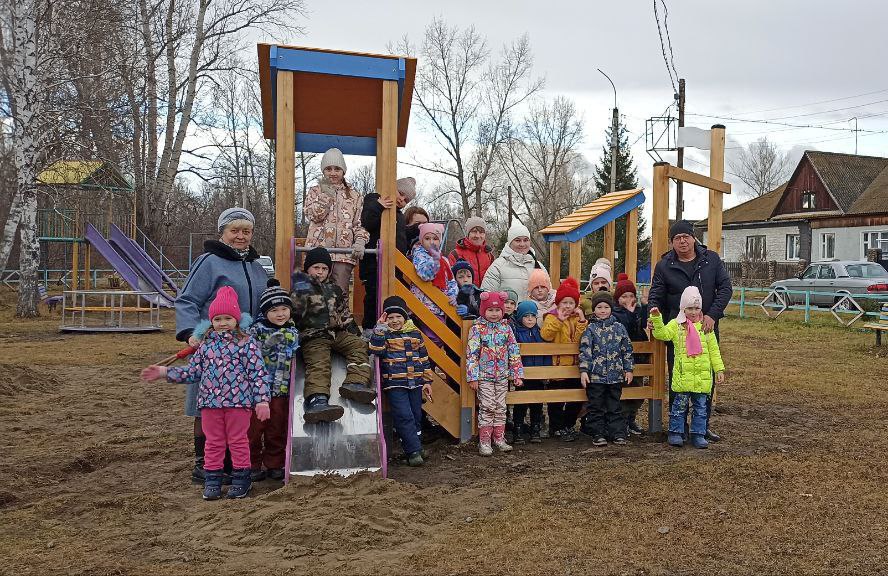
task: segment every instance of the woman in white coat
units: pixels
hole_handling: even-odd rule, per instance
[[[484,291],[504,291],[510,289],[515,291],[520,301],[529,299],[528,286],[530,274],[535,268],[545,269],[535,256],[531,250],[531,244],[530,233],[526,226],[516,220],[508,230],[506,245],[502,250],[499,257],[488,268],[480,288]]]

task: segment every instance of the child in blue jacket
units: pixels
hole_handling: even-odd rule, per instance
[[[598,291],[591,298],[592,316],[589,320],[589,325],[581,338],[579,348],[579,364],[582,387],[587,391],[588,408],[583,431],[592,436],[594,446],[606,446],[609,438],[616,445],[626,445],[626,423],[620,402],[623,385],[633,381],[633,360],[632,347],[626,328],[612,316],[615,301],[608,291]]]
[[[424,462],[421,441],[423,396],[431,400],[431,367],[422,334],[412,321],[405,300],[396,296],[390,296],[383,302],[383,311],[369,341],[369,351],[379,357],[382,389],[387,396],[395,428],[410,466],[421,466]]]
[[[544,343],[540,328],[537,321],[538,308],[536,302],[527,300],[520,303],[517,307],[512,326],[516,340],[519,344],[528,343]],[[525,444],[524,429],[525,417],[529,410],[530,417],[529,442],[534,443],[541,443],[541,430],[543,419],[543,404],[517,404],[513,406],[514,444]],[[523,367],[552,366],[551,356],[522,356]],[[523,390],[542,390],[545,386],[546,380],[525,380]]]

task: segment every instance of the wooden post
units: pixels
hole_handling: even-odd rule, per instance
[[[377,134],[376,191],[382,197],[389,197],[396,201],[397,147],[398,89],[398,84],[393,81],[384,81],[382,87],[382,124]],[[382,247],[381,271],[379,295],[381,300],[392,294],[391,284],[394,280],[395,268],[394,253],[397,249],[395,241],[396,231],[395,207],[383,211],[380,236]]]
[[[75,240],[72,245],[72,267],[71,290],[78,290],[79,288],[79,241]],[[133,289],[137,289],[137,287],[133,287]]]
[[[460,442],[463,443],[470,441],[474,435],[476,423],[476,393],[465,383],[461,383],[460,388],[460,404],[461,408],[460,419]],[[461,337],[460,368],[461,374],[466,375],[466,356],[465,352],[468,342],[468,336],[472,323],[471,321],[463,321],[461,328]]]
[[[668,163],[661,162],[654,165],[652,219],[651,264],[652,276],[660,256],[668,250],[669,207],[669,188]],[[654,341],[653,358],[654,372],[652,385],[654,389],[653,398],[649,403],[649,431],[658,432],[662,431],[662,410],[663,402],[666,398],[665,384],[666,380],[666,352],[664,343],[660,341]]]
[[[87,243],[84,247],[84,281],[85,289],[89,290],[93,287],[91,283],[91,245]]]
[[[580,277],[582,272],[582,241],[576,241],[574,242],[569,242],[569,275],[580,281]]]
[[[549,243],[549,273],[553,289],[556,289],[560,283],[561,259],[561,241],[554,241]]]
[[[723,192],[710,189],[709,194],[708,234],[707,247],[720,255],[722,255]],[[711,129],[710,168],[710,177],[719,180],[724,180],[725,129],[724,125],[713,125]]]
[[[292,271],[290,267],[290,243],[295,234],[295,135],[294,112],[294,72],[279,70],[277,76],[277,86],[275,146],[275,225],[276,229],[275,244],[275,274],[283,289],[289,291]]]
[[[637,242],[638,214],[637,208],[630,211],[627,215],[626,219],[625,264],[625,271],[634,284],[637,279],[637,267],[638,263]]]
[[[604,236],[603,247],[604,245],[603,256],[611,263],[613,271],[616,271],[616,267],[617,265],[615,257],[616,231],[615,221],[611,221],[605,225],[603,229]]]

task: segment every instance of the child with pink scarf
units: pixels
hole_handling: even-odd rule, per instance
[[[714,332],[704,333],[702,327],[702,297],[697,286],[689,286],[681,293],[680,310],[676,318],[664,325],[659,309],[655,307],[650,310],[650,319],[653,326],[653,335],[656,339],[673,342],[675,352],[675,361],[671,382],[671,389],[675,393],[670,409],[668,443],[679,448],[684,442],[683,434],[689,406],[691,412],[690,441],[697,448],[708,448],[708,443],[705,438],[707,427],[707,399],[712,390],[712,373],[715,372],[716,384],[723,384],[725,368]]]

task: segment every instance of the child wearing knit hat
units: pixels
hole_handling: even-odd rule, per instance
[[[478,417],[479,433],[479,453],[484,456],[492,455],[494,446],[505,453],[513,448],[505,441],[506,407],[506,394],[511,380],[517,388],[523,386],[523,368],[518,345],[511,327],[503,320],[503,311],[506,295],[502,292],[485,292],[481,294],[480,316],[470,328],[466,352],[466,378],[469,385],[477,394],[479,409]]]
[[[251,322],[250,314],[241,314],[235,290],[229,286],[222,286],[209,308],[211,326],[203,329],[207,331],[199,347],[191,357],[186,367],[149,366],[142,371],[141,378],[149,382],[163,377],[169,382],[197,384],[197,405],[200,410],[202,428],[206,437],[204,461],[204,500],[216,500],[222,497],[223,462],[226,448],[230,451],[233,465],[232,482],[227,498],[244,498],[251,488],[251,476],[248,431],[253,410],[260,420],[268,420],[270,395],[267,380],[267,375],[259,344],[241,329]]]
[[[513,290],[508,288],[503,290],[506,295],[506,299],[504,303],[504,316],[506,321],[511,321],[518,305],[518,294]]]
[[[248,435],[250,443],[251,474],[253,483],[267,478],[278,481],[284,480],[284,471],[289,409],[289,389],[292,358],[299,345],[299,333],[292,319],[292,301],[289,294],[282,289],[278,280],[271,278],[260,298],[260,310],[263,315],[250,326],[249,332],[260,345],[271,388],[270,415],[269,420],[261,421],[254,415],[251,420]]]
[[[708,442],[705,437],[708,424],[707,401],[713,386],[713,371],[717,385],[725,382],[724,366],[715,332],[703,332],[702,298],[698,287],[692,285],[684,289],[680,301],[680,310],[676,318],[664,325],[662,315],[657,307],[650,308],[650,317],[653,328],[653,335],[657,340],[672,341],[675,360],[670,382],[671,390],[675,393],[670,407],[668,443],[679,448],[684,444],[683,435],[688,412],[691,411],[690,440],[695,448],[708,448]]]
[[[457,241],[456,245],[447,258],[453,266],[458,260],[466,260],[473,270],[476,285],[480,286],[483,280],[487,270],[495,259],[492,248],[486,243],[488,226],[482,217],[472,216],[467,219],[464,226],[466,233],[465,237]]]
[[[555,297],[555,307],[546,313],[541,331],[544,340],[555,343],[578,343],[588,324],[586,317],[578,305],[580,298],[579,283],[571,276],[561,282]],[[550,436],[557,437],[564,441],[574,441],[578,437],[574,427],[583,403],[579,402],[557,403],[548,403]],[[550,383],[552,388],[565,388],[572,389],[581,387],[579,379],[553,379]],[[553,366],[576,366],[577,358],[573,355],[557,355],[553,357]]]
[[[604,258],[599,258],[590,270],[589,282],[587,286],[587,291],[583,294],[580,305],[587,317],[592,315],[591,299],[596,292],[603,291],[610,291],[612,284],[612,268],[608,259]]]
[[[431,399],[432,372],[422,334],[410,318],[410,313],[404,300],[397,296],[389,296],[383,303],[383,312],[379,318],[369,342],[370,352],[378,356],[382,380],[381,387],[387,397],[394,426],[410,466],[421,466],[424,462],[421,440],[423,398]]]
[[[631,384],[633,377],[633,366],[632,347],[626,329],[613,316],[614,300],[608,291],[598,291],[592,297],[593,315],[580,341],[579,350],[579,362],[582,387],[587,391],[588,409],[583,424],[583,432],[593,437],[593,446],[606,446],[609,440],[618,445],[626,444],[626,425],[620,401],[624,383]]]
[[[447,299],[450,305],[455,305],[458,289],[449,261],[441,255],[441,245],[443,240],[444,226],[438,223],[424,223],[419,226],[420,235],[419,242],[412,250],[411,257],[417,276],[424,281],[432,283],[434,287],[442,292]],[[444,312],[419,286],[411,285],[410,290],[433,314],[443,321],[445,317]],[[432,330],[424,326],[423,331],[432,342],[440,343],[440,339]]]
[[[467,260],[457,259],[452,265],[452,271],[458,286],[458,291],[456,301],[456,311],[458,315],[464,319],[474,319],[478,317],[480,310],[480,298],[481,290],[476,286],[474,275],[474,270]]]
[[[542,337],[540,328],[537,321],[537,303],[529,300],[521,302],[518,306],[512,323],[512,327],[516,340],[519,344],[530,343],[541,343],[545,341]],[[542,403],[534,404],[515,404],[513,408],[514,440],[515,444],[524,444],[525,440],[524,422],[528,411],[530,415],[529,439],[530,443],[541,443],[542,411]],[[522,356],[522,363],[524,367],[551,366],[552,362],[551,356]],[[541,390],[545,388],[547,380],[525,380],[523,390]]]
[[[647,341],[648,337],[646,330],[648,311],[646,293],[642,294],[641,302],[638,301],[636,286],[625,273],[619,273],[614,291],[615,305],[613,309],[613,317],[624,326],[632,342]],[[621,404],[627,424],[627,432],[631,435],[639,435],[643,432],[636,422],[637,414],[643,404],[644,400],[622,400]],[[636,364],[649,362],[649,354],[634,354],[634,360]],[[637,386],[642,385],[642,379],[638,378],[633,381],[632,385]]]
[[[344,413],[343,407],[329,403],[331,379],[331,355],[334,351],[344,356],[346,361],[346,377],[338,389],[341,397],[363,404],[371,404],[376,397],[376,391],[369,387],[370,367],[365,343],[350,311],[347,294],[329,277],[332,266],[331,257],[325,247],[317,247],[307,252],[302,271],[295,271],[292,277],[291,297],[293,302],[293,319],[300,333],[300,343],[305,364],[305,411],[304,418],[306,423],[329,422],[339,419]]]
[[[537,320],[540,327],[542,326],[544,314],[550,310],[554,304],[555,297],[555,293],[552,289],[550,276],[546,270],[541,268],[536,268],[530,274],[528,284],[528,294],[530,299],[537,307]]]

